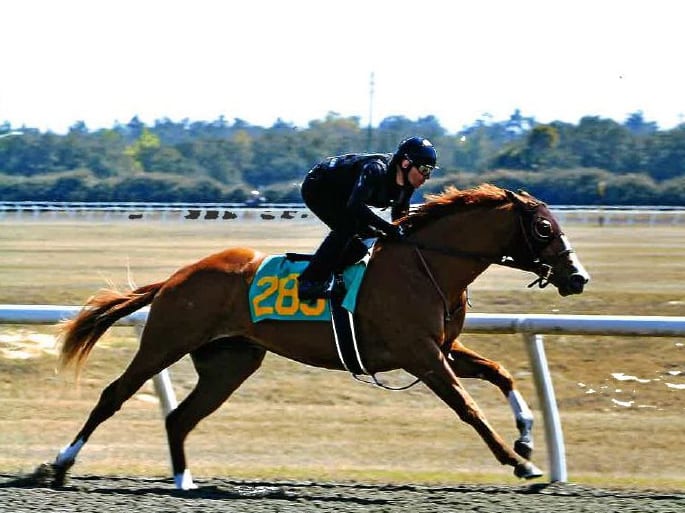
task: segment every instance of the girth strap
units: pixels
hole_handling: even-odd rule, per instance
[[[336,347],[339,358],[346,370],[355,375],[370,373],[365,369],[360,355],[354,328],[354,322],[352,313],[342,306],[343,294],[333,294],[329,301],[332,325]]]

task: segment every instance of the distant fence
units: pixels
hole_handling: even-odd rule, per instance
[[[685,317],[645,316],[562,315],[510,314],[477,314],[471,313],[466,315],[464,331],[471,333],[491,333],[522,334],[527,348],[543,416],[548,453],[551,482],[567,482],[567,472],[564,441],[560,418],[544,347],[542,334],[609,335],[667,337],[685,336]],[[73,306],[37,305],[0,305],[0,324],[53,324],[75,315],[82,308]],[[166,370],[152,378],[165,416],[177,406],[176,398],[168,372]],[[146,321],[149,309],[145,308],[120,320],[118,325],[135,326],[140,330]]]
[[[80,219],[111,222],[120,221],[168,221],[172,222],[185,221],[225,221],[254,219],[259,220],[315,220],[303,204],[277,203],[254,206],[243,203],[195,203],[93,202],[0,202],[0,220],[59,220]]]
[[[228,221],[241,219],[302,221],[308,222],[315,219],[302,203],[262,203],[257,206],[243,203],[171,203],[139,202],[25,202],[0,202],[0,220],[57,220],[82,219],[106,221],[168,221],[172,222],[185,221]],[[685,224],[685,207],[649,206],[602,206],[560,205],[550,207],[561,223],[574,222],[604,225],[627,224]]]

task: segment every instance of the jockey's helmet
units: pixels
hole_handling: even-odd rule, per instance
[[[401,141],[395,154],[395,158],[407,158],[415,165],[419,166],[423,165],[435,168],[437,163],[437,153],[431,142],[427,139],[422,137],[414,136]]]

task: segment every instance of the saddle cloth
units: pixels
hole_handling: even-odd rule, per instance
[[[307,265],[307,261],[303,259],[290,259],[283,255],[275,255],[265,258],[255,274],[249,290],[249,302],[252,321],[257,322],[268,320],[291,321],[331,321],[330,305],[328,299],[319,299],[314,302],[301,302],[297,294],[297,278]],[[344,283],[347,291],[341,304],[348,311],[354,313],[356,306],[357,295],[367,264],[363,261],[347,268],[343,274]]]
[[[287,256],[278,255],[267,257],[260,266],[256,273],[249,290],[249,299],[252,322],[268,320],[289,321],[331,321],[338,356],[346,370],[355,375],[366,374],[357,345],[353,315],[356,305],[357,294],[366,269],[366,262],[362,261],[345,269],[342,276],[346,291],[343,297],[334,296],[330,299],[319,299],[314,302],[300,302],[297,293],[297,278],[307,265],[307,256],[292,258]]]

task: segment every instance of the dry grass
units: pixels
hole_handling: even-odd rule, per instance
[[[195,430],[187,443],[191,467],[198,476],[269,477],[447,483],[469,481],[514,482],[508,471],[497,464],[475,433],[420,385],[404,393],[391,393],[357,383],[345,374],[309,368],[271,355],[261,370],[224,406]],[[685,383],[685,341],[677,339],[603,337],[547,336],[546,347],[562,416],[571,481],[593,484],[683,488],[685,484],[685,447],[681,439],[685,424],[685,391],[666,386]],[[98,223],[74,222],[0,222],[0,303],[78,304],[109,280],[123,289],[131,279],[139,285],[164,278],[177,267],[225,247],[245,244],[269,252],[313,249],[324,232],[317,224],[274,222]],[[584,295],[563,299],[552,290],[526,290],[529,275],[503,268],[490,268],[471,289],[472,312],[592,314],[683,315],[685,302],[685,226],[608,226],[572,225],[565,228],[594,281]],[[101,389],[123,369],[135,346],[131,329],[114,328],[95,350],[77,387],[70,375],[55,374],[56,357],[40,345],[35,333],[53,333],[52,327],[1,327],[0,335],[0,399],[0,471],[29,471],[71,440],[92,407]],[[74,470],[80,473],[168,474],[164,433],[152,389],[149,385],[93,435]],[[513,373],[534,410],[538,410],[527,357],[519,336],[463,335],[465,344],[501,362]],[[516,433],[508,406],[492,386],[474,380],[465,383],[500,433],[512,440]],[[192,387],[194,376],[189,362],[184,360],[171,369],[177,394],[182,398]],[[543,428],[537,423],[537,464],[546,467]],[[650,382],[619,381],[611,375],[621,372]],[[21,351],[35,356],[26,360],[6,358]],[[409,378],[394,373],[386,378],[400,384]],[[634,401],[628,408],[615,403]]]

